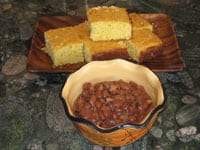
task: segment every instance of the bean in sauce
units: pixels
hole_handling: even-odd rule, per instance
[[[82,88],[82,93],[78,97],[74,105],[75,115],[89,120],[99,126],[104,128],[108,128],[124,123],[140,123],[151,110],[153,109],[154,105],[152,102],[151,98],[146,92],[143,86],[139,85],[132,81],[126,82],[122,80],[116,81],[107,81],[101,82],[94,84],[88,82],[84,84]]]

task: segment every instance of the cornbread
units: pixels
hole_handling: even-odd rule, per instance
[[[150,23],[138,14],[134,13],[130,13],[129,16],[132,26],[133,33],[136,29],[137,30],[150,29],[148,30],[153,31],[153,27],[151,23]]]
[[[88,63],[89,62],[93,60],[107,60],[117,58],[122,58],[126,59],[130,57],[128,55],[126,43],[123,41],[95,41],[97,42],[90,40],[86,40],[84,43],[84,51],[85,59]]]
[[[158,53],[162,45],[162,41],[159,38],[159,37],[149,30],[136,30],[134,31],[133,32],[133,37],[128,42],[128,52],[130,56],[130,57],[139,62],[141,62],[145,60],[145,55],[148,55],[148,57],[155,57],[156,53]]]
[[[44,33],[46,45],[46,52],[48,53],[52,60],[54,65],[57,66],[67,64],[72,64],[82,62],[84,61],[83,50],[83,40],[88,33],[89,32],[86,23],[81,23],[81,24],[74,26],[56,29],[50,30]]]
[[[105,6],[102,7],[96,7],[92,8],[87,11],[87,17],[89,22],[90,28],[90,38],[95,41],[117,40],[124,39],[130,39],[131,37],[131,23],[130,23],[128,14],[125,8],[120,8],[113,6],[109,7]]]

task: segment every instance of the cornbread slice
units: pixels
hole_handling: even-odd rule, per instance
[[[123,41],[96,41],[88,40],[84,42],[84,53],[86,61],[89,62],[93,60],[106,60],[118,58],[128,59],[129,57],[127,50],[127,46],[125,42]]]
[[[87,23],[81,23],[81,24],[74,26],[56,29],[50,30],[44,33],[46,45],[46,50],[44,50],[48,53],[52,60],[54,65],[57,66],[63,65],[66,64],[72,64],[82,62],[84,62],[83,49],[83,43],[82,38],[83,40],[87,34],[88,36],[88,28],[86,24]]]
[[[150,29],[148,30],[153,31],[153,27],[151,23],[146,20],[138,14],[134,13],[130,13],[129,16],[132,26],[133,33],[136,29],[137,30]]]
[[[91,32],[90,33],[90,38],[95,41],[104,41],[111,40],[130,39],[131,37],[131,24],[129,20],[128,14],[125,8],[120,8],[113,6],[110,7],[104,6],[100,7],[96,7],[92,8],[87,11],[87,16],[89,23]]]
[[[137,61],[138,62],[143,62],[145,60],[150,59],[154,57],[160,53],[160,50],[162,46],[162,42],[157,35],[152,32],[149,30],[135,30],[133,33],[133,37],[128,42],[128,52],[131,58]]]

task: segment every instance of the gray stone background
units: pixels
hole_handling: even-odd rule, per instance
[[[91,144],[79,134],[65,115],[63,106],[59,97],[59,93],[66,78],[66,74],[48,74],[42,73],[36,74],[26,72],[26,41],[31,38],[36,21],[40,16],[51,15],[78,15],[84,16],[85,12],[85,8],[84,1],[70,0],[0,0],[0,95],[0,150],[97,150],[101,150],[102,148]],[[100,5],[114,5],[128,8],[138,12],[163,12],[169,14],[173,20],[184,59],[187,66],[182,72],[168,73],[157,73],[163,84],[167,98],[167,105],[166,109],[159,117],[153,129],[145,137],[133,144],[121,148],[121,150],[200,150],[200,53],[200,5],[198,0],[117,0],[88,0],[89,7]]]

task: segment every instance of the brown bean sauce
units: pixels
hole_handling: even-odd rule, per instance
[[[154,106],[150,97],[146,92],[143,86],[137,85],[134,81],[126,82],[122,80],[118,81],[109,81],[101,82],[94,84],[89,83],[85,83],[82,88],[82,92],[79,96],[75,102],[74,107],[75,115],[89,120],[99,126],[105,128],[109,128],[117,125],[123,123],[140,123],[153,108]]]

